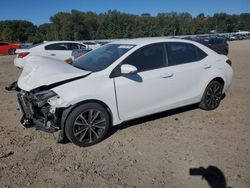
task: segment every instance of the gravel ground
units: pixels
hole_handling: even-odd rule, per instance
[[[17,109],[15,93],[5,91],[4,87],[16,79],[20,73],[13,65],[14,56],[0,56],[0,111],[0,187],[32,187],[36,188],[43,187],[119,187],[140,187],[144,188],[151,187],[209,188],[207,187],[217,188],[221,187],[250,188],[250,75],[250,40],[240,41],[230,42],[230,50],[229,55],[232,60],[235,74],[232,86],[218,109],[208,112],[192,106],[147,117],[123,124],[114,128],[111,135],[99,144],[86,148],[80,148],[70,143],[62,145],[56,143],[57,134],[53,135],[32,129],[25,129],[21,127],[19,121],[20,115]],[[205,179],[200,176],[190,176],[189,172],[190,168],[205,167],[197,172],[204,175]]]

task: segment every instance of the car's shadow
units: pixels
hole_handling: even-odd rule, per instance
[[[175,109],[162,112],[150,115],[132,120],[125,122],[122,123],[115,126],[112,126],[109,130],[107,136],[103,139],[105,140],[110,137],[118,131],[121,130],[134,126],[151,121],[162,118],[170,116],[177,114],[183,113],[184,112],[193,110],[198,108],[198,105],[196,104],[192,104],[194,105],[191,105]],[[66,133],[64,133],[60,131],[59,136],[57,142],[61,144],[65,144],[70,143],[65,134]]]
[[[115,126],[111,127],[107,136],[105,139],[109,138],[110,137],[118,131],[121,130],[134,126],[151,121],[166,117],[171,116],[177,114],[183,113],[184,112],[193,110],[198,108],[198,105],[196,104],[192,104],[194,105],[191,105],[175,109],[162,112],[151,115],[146,116],[141,118],[139,118],[125,122]]]
[[[193,110],[199,108],[198,105],[199,104],[193,104],[191,105],[190,105],[178,108],[171,110],[166,111],[143,117],[128,121],[115,126],[111,127],[108,134],[105,139],[109,138],[111,136],[119,130],[125,129],[139,124],[144,123],[158,119],[165,117],[171,116],[177,114],[183,113],[184,112]],[[222,100],[226,97],[226,94],[224,94],[223,93],[221,101]]]
[[[118,131],[121,130],[134,126],[151,121],[162,118],[189,111],[193,110],[198,108],[198,104],[194,104],[190,105],[178,108],[171,110],[166,111],[150,115],[125,122],[122,123],[118,125],[114,126],[111,127],[107,135],[104,139],[105,140],[110,137]],[[60,132],[59,134],[58,143],[65,144],[70,143],[65,134],[66,133]],[[223,94],[222,99],[223,100],[226,96],[227,95]],[[63,134],[60,134],[61,133]]]

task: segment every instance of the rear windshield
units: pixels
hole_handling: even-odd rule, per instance
[[[134,47],[134,45],[122,44],[107,44],[97,49],[92,51],[81,57],[75,60],[72,65],[80,69],[90,71],[95,72],[103,70],[109,66],[115,61],[123,55]]]

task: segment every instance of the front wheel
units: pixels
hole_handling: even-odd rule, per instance
[[[207,87],[204,93],[201,101],[199,105],[200,108],[206,110],[212,110],[216,109],[219,105],[222,98],[223,85],[219,82],[215,80],[213,81],[211,81]]]
[[[103,139],[107,134],[108,130],[110,126],[110,118],[108,113],[106,109],[102,106],[96,103],[86,103],[76,108],[72,111],[67,119],[65,126],[65,131],[66,135],[71,142],[79,146],[84,147],[96,144],[97,143]]]

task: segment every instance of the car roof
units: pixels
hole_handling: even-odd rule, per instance
[[[145,45],[153,43],[168,42],[181,42],[192,43],[196,43],[194,42],[189,40],[173,38],[160,38],[154,37],[152,38],[145,38],[129,39],[123,39],[112,42],[110,43],[115,44],[122,44],[139,45]]]
[[[50,44],[63,43],[72,43],[83,44],[77,41],[44,41],[43,44]]]

